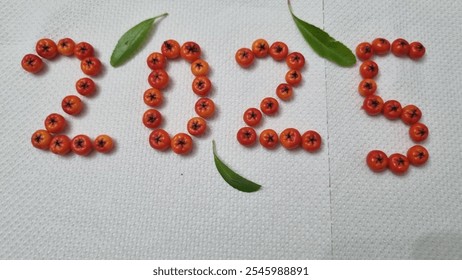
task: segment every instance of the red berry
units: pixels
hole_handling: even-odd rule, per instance
[[[365,60],[360,66],[360,70],[359,70],[362,77],[366,79],[368,78],[371,79],[375,77],[378,73],[379,72],[379,68],[377,64],[374,61],[370,60]]]
[[[409,58],[417,60],[423,57],[426,51],[425,47],[419,42],[413,42],[408,46],[410,47],[409,52]]]
[[[405,40],[401,38],[399,38],[394,41],[393,41],[391,46],[391,50],[394,55],[399,57],[408,55],[409,53],[410,48],[409,43]]]
[[[378,150],[374,150],[369,152],[366,158],[366,162],[368,166],[372,171],[377,172],[381,172],[387,169],[388,165],[388,158],[386,154],[382,151]]]
[[[361,60],[367,60],[371,58],[373,56],[374,52],[371,44],[367,42],[363,42],[359,44],[358,45],[356,48],[356,56]]]
[[[363,103],[363,107],[362,107],[366,112],[368,114],[372,116],[378,115],[382,112],[384,103],[381,97],[376,95],[370,95],[365,98]]]

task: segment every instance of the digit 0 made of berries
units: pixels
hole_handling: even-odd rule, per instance
[[[211,81],[207,77],[209,70],[209,65],[205,60],[201,59],[201,48],[196,42],[185,42],[181,47],[177,41],[171,39],[163,42],[161,48],[161,52],[153,52],[147,58],[147,64],[151,71],[148,77],[148,82],[151,87],[144,92],[143,99],[145,104],[150,107],[143,115],[142,121],[147,128],[153,129],[149,136],[149,144],[154,149],[162,151],[171,148],[176,154],[185,155],[189,153],[193,148],[193,140],[191,136],[199,137],[205,133],[207,129],[207,122],[205,119],[212,117],[215,111],[215,106],[212,100],[207,97],[212,87]],[[191,63],[191,71],[194,76],[192,87],[193,92],[199,97],[194,108],[197,115],[193,117],[187,122],[186,129],[188,133],[182,132],[178,133],[172,137],[164,129],[160,128],[163,122],[163,118],[160,112],[155,108],[161,105],[164,98],[161,90],[165,89],[169,83],[169,74],[164,70],[168,60],[174,60],[180,57]]]
[[[389,120],[401,119],[403,123],[409,126],[409,136],[415,142],[419,143],[428,138],[429,131],[426,125],[420,122],[422,115],[421,109],[414,105],[409,105],[402,107],[398,101],[394,100],[389,100],[384,102],[382,98],[376,94],[377,85],[374,79],[379,71],[379,67],[371,58],[375,55],[383,56],[389,54],[390,50],[396,57],[408,57],[416,61],[425,55],[425,47],[419,42],[413,42],[410,44],[405,40],[401,38],[396,39],[390,45],[389,41],[383,38],[375,38],[372,43],[364,42],[360,43],[356,49],[356,56],[364,62],[360,66],[359,73],[363,78],[358,87],[358,92],[364,97],[363,108],[368,115],[375,116],[382,114]],[[406,173],[410,165],[419,166],[425,163],[429,159],[429,154],[426,148],[420,145],[415,145],[408,149],[406,156],[402,153],[394,153],[389,156],[381,150],[376,150],[370,151],[366,157],[366,162],[370,169],[375,172],[382,172],[388,168],[395,174],[400,175]]]
[[[265,39],[257,39],[253,43],[251,48],[242,48],[237,51],[235,55],[235,60],[241,67],[246,68],[250,67],[256,58],[264,58],[270,56],[277,61],[284,61],[289,68],[285,76],[285,83],[280,83],[275,89],[276,96],[283,102],[291,99],[294,91],[293,88],[297,86],[301,83],[302,77],[301,71],[305,65],[305,58],[300,52],[293,52],[289,53],[288,47],[285,43],[277,41],[270,46]],[[268,149],[274,149],[278,147],[279,143],[285,148],[291,150],[301,147],[308,152],[314,152],[320,149],[322,142],[321,136],[315,130],[309,130],[302,134],[295,128],[286,128],[279,134],[272,129],[265,129],[261,131],[258,137],[259,143],[264,147]],[[257,141],[257,131],[253,128],[259,125],[263,116],[270,117],[277,114],[280,106],[278,100],[273,97],[269,96],[263,98],[258,109],[254,107],[248,108],[243,115],[243,120],[248,125],[238,130],[237,135],[237,139],[239,143],[246,147],[253,146]]]
[[[31,141],[32,145],[38,149],[49,150],[54,153],[60,155],[65,155],[72,151],[78,155],[86,156],[94,149],[99,152],[106,153],[112,150],[114,144],[112,138],[107,135],[99,135],[93,140],[85,134],[76,135],[71,140],[67,135],[63,134],[69,122],[59,113],[52,113],[47,116],[44,121],[44,125],[45,129],[39,129],[32,134]],[[66,38],[59,40],[57,45],[52,39],[44,38],[37,41],[35,49],[37,54],[26,54],[22,59],[21,64],[24,70],[33,74],[39,73],[44,68],[44,62],[42,58],[52,61],[57,55],[74,56],[81,61],[80,66],[83,73],[89,76],[96,76],[100,74],[102,67],[100,60],[94,56],[94,49],[92,45],[86,42],[81,42],[77,44],[70,38]],[[69,115],[74,116],[78,116],[84,107],[84,103],[80,97],[74,94],[65,96],[62,100],[61,105],[62,110]],[[95,92],[96,86],[93,80],[87,77],[83,77],[75,83],[75,90],[85,98],[89,97]]]

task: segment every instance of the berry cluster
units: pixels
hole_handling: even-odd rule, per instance
[[[45,129],[41,129],[34,132],[31,138],[32,145],[37,148],[51,151],[56,154],[63,155],[68,154],[71,150],[78,155],[87,155],[94,149],[100,152],[109,152],[113,147],[113,142],[110,136],[104,135],[99,135],[93,142],[87,135],[77,135],[71,140],[68,136],[61,134],[67,126],[67,121],[63,116],[57,113],[52,113],[45,119],[44,123]],[[86,42],[81,42],[77,44],[70,38],[60,39],[57,45],[53,40],[46,38],[42,38],[36,44],[36,52],[38,55],[32,54],[28,54],[23,57],[21,64],[24,70],[34,74],[39,72],[44,68],[44,63],[41,57],[48,60],[55,58],[58,54],[77,57],[81,62],[80,66],[83,73],[90,76],[97,76],[101,71],[102,65],[99,59],[94,56],[94,49],[92,45]],[[82,110],[84,105],[81,99],[75,95],[68,95],[63,98],[61,105],[64,112],[70,115],[78,115]],[[96,86],[93,80],[87,77],[78,80],[75,85],[76,91],[83,96],[90,96],[94,93]]]
[[[300,70],[305,66],[305,58],[300,52],[293,52],[289,54],[289,50],[286,44],[282,42],[275,42],[270,46],[265,39],[258,39],[252,43],[252,49],[246,48],[242,48],[237,51],[235,55],[236,62],[243,68],[247,68],[251,66],[255,58],[263,58],[269,55],[277,61],[285,61],[289,69],[285,76],[286,83],[279,84],[276,89],[276,95],[281,100],[286,101],[292,98],[293,94],[293,87],[299,85],[303,79]],[[277,147],[279,143],[287,149],[293,149],[301,147],[307,151],[313,152],[319,149],[321,145],[321,137],[316,131],[308,130],[302,136],[296,128],[287,128],[278,135],[273,129],[266,129],[261,132],[259,136],[259,141],[262,146],[268,149],[273,149]],[[260,104],[260,110],[256,108],[249,108],[244,112],[243,119],[248,126],[238,130],[237,135],[237,139],[239,143],[245,146],[250,146],[254,145],[257,139],[257,133],[253,127],[257,126],[260,122],[264,114],[268,116],[275,115],[278,111],[279,107],[279,103],[274,97],[264,97]]]
[[[186,42],[181,47],[177,41],[171,39],[164,42],[161,47],[161,53],[157,52],[151,53],[147,58],[147,64],[151,71],[148,77],[148,82],[151,87],[144,92],[143,99],[145,104],[152,108],[148,109],[143,115],[142,121],[145,126],[154,130],[150,133],[149,140],[151,147],[157,150],[165,150],[170,147],[177,154],[186,155],[192,150],[193,142],[191,135],[197,137],[203,135],[207,128],[207,123],[205,119],[212,117],[215,111],[215,106],[213,102],[210,98],[206,97],[211,90],[212,86],[211,82],[207,76],[209,72],[209,65],[205,60],[200,59],[201,53],[201,48],[196,42]],[[192,89],[194,93],[200,97],[195,104],[195,111],[198,116],[191,118],[187,124],[187,130],[189,134],[183,133],[179,133],[170,138],[170,136],[165,130],[158,128],[162,123],[162,116],[160,112],[153,108],[158,107],[162,104],[164,98],[161,90],[167,87],[169,80],[168,74],[165,70],[167,59],[175,59],[180,57],[191,63],[191,72],[195,77],[192,83]]]
[[[409,44],[405,39],[399,38],[395,40],[391,43],[387,40],[383,38],[376,38],[371,43],[367,42],[363,42],[359,44],[356,48],[356,54],[359,59],[363,60],[367,60],[371,58],[374,54],[381,55],[387,55],[390,51],[396,56],[401,57],[408,56],[412,59],[417,60],[423,57],[426,50],[424,46],[419,42],[413,42]]]
[[[36,51],[39,56],[32,54],[28,54],[23,57],[21,64],[23,69],[31,73],[38,73],[43,69],[44,63],[40,57],[50,60],[54,58],[59,54],[66,56],[74,56],[81,60],[81,69],[86,75],[93,76],[97,76],[101,71],[102,65],[99,59],[94,56],[94,50],[93,46],[86,42],[81,42],[77,44],[70,38],[66,38],[59,40],[57,45],[53,40],[46,38],[42,38],[36,44]]]
[[[379,71],[378,65],[371,59],[374,54],[381,55],[387,55],[390,51],[396,56],[401,57],[406,55],[415,60],[422,58],[425,53],[425,47],[419,42],[413,42],[410,44],[405,40],[400,38],[393,41],[391,45],[388,40],[381,38],[377,38],[371,42],[373,43],[363,42],[356,47],[356,54],[358,58],[365,61],[360,66],[359,72],[363,79],[359,84],[358,91],[365,98],[362,107],[366,113],[372,116],[383,114],[386,118],[391,120],[400,119],[407,125],[409,125],[409,136],[415,142],[422,142],[428,137],[429,133],[428,127],[424,124],[419,122],[422,116],[421,110],[416,105],[409,105],[402,107],[398,101],[394,100],[389,100],[384,102],[382,98],[376,94],[377,85],[374,79]],[[388,168],[396,174],[404,174],[408,169],[410,164],[417,166],[425,163],[429,156],[428,152],[422,145],[415,145],[408,150],[406,156],[398,153],[393,154],[388,157],[384,152],[377,150],[370,151],[366,158],[366,161],[370,169],[377,172],[381,172]]]

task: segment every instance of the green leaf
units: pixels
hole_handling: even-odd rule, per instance
[[[321,29],[300,19],[293,14],[292,8],[289,0],[288,0],[288,4],[290,12],[297,27],[302,35],[306,41],[311,47],[318,55],[331,61],[341,66],[346,67],[353,66],[356,62],[356,58],[352,51],[342,43],[338,41],[333,38],[327,33]]]
[[[245,192],[254,192],[260,189],[261,185],[255,183],[241,176],[228,167],[228,166],[221,161],[216,152],[216,145],[214,140],[213,143],[213,151],[215,164],[218,171],[225,181],[230,185],[240,191]]]
[[[168,15],[168,13],[164,13],[164,14],[145,20],[141,22],[127,31],[119,40],[117,44],[112,53],[110,62],[113,67],[119,66],[125,62],[133,56],[142,44],[147,38],[154,25],[155,20]]]

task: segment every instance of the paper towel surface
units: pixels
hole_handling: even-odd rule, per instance
[[[430,130],[429,138],[422,144],[429,150],[430,158],[426,165],[419,168],[411,167],[405,176],[393,176],[390,171],[378,175],[365,168],[365,157],[370,150],[379,149],[388,154],[397,153],[406,154],[408,148],[416,144],[408,137],[408,127],[400,121],[390,121],[383,117],[370,117],[360,108],[364,99],[357,93],[357,86],[361,79],[357,67],[345,70],[327,63],[327,91],[329,119],[331,192],[332,196],[332,236],[334,259],[462,259],[462,233],[461,180],[458,174],[461,167],[460,158],[462,151],[460,144],[461,128],[460,103],[461,71],[458,66],[462,60],[462,56],[452,51],[458,45],[462,6],[458,3],[446,1],[391,1],[386,4],[380,1],[357,1],[353,4],[345,1],[325,1],[325,29],[335,34],[341,34],[345,43],[354,46],[363,41],[371,42],[374,38],[383,37],[391,41],[400,37],[410,41],[421,41],[426,47],[427,53],[421,61],[416,62],[406,58],[398,58],[392,55],[375,58],[380,70],[377,78],[378,94],[385,100],[396,99],[403,105],[414,104],[422,110],[423,116],[421,120]]]
[[[14,3],[2,2],[2,46],[11,52],[3,55],[2,78],[9,86],[4,88],[1,124],[5,134],[1,141],[2,162],[0,257],[8,259],[24,258],[43,259],[177,259],[330,258],[331,248],[327,147],[315,155],[281,149],[270,152],[258,146],[251,149],[243,148],[235,139],[236,131],[244,125],[241,114],[249,107],[258,106],[264,96],[275,96],[275,87],[283,81],[287,65],[267,59],[257,61],[252,69],[244,70],[233,59],[238,48],[250,46],[255,39],[264,38],[270,42],[278,40],[286,42],[290,49],[303,52],[308,60],[308,66],[303,72],[304,84],[295,90],[295,99],[282,105],[279,116],[266,119],[261,129],[267,127],[280,131],[289,125],[303,130],[314,129],[326,135],[326,105],[323,61],[311,53],[288,16],[286,3],[261,1],[238,1],[224,5],[217,1],[200,1],[187,3],[182,1],[97,2],[45,1],[40,2],[20,1]],[[209,123],[210,130],[206,136],[194,141],[194,153],[184,157],[154,151],[148,144],[149,130],[142,125],[141,118],[147,107],[142,101],[143,92],[148,88],[146,58],[152,51],[159,51],[163,41],[172,38],[180,42],[195,41],[202,47],[204,58],[209,62],[214,90],[211,96],[217,106],[217,114]],[[83,75],[75,58],[62,57],[47,63],[46,73],[36,76],[25,73],[19,65],[23,55],[34,51],[35,42],[44,36],[56,40],[67,37],[92,43],[104,65],[104,75],[95,79],[99,89],[96,96],[83,99],[87,108],[79,117],[67,117],[70,123],[68,135],[85,134],[94,137],[103,132],[114,137],[117,148],[111,155],[93,154],[86,158],[73,155],[64,158],[32,148],[29,138],[35,130],[43,127],[43,119],[51,112],[61,113],[60,102],[65,95],[75,92],[73,83]],[[194,104],[197,98],[191,90],[192,76],[188,62],[179,60],[169,63],[167,70],[171,78],[171,85],[164,91],[165,103],[160,110],[165,118],[164,128],[172,134],[186,130],[186,121],[195,115]],[[113,48],[122,34],[140,21],[165,12],[171,15],[159,21],[154,34],[137,56],[122,67],[114,69],[108,63]],[[214,167],[211,140],[216,140],[219,156],[238,172],[263,186],[259,192],[251,194],[241,193],[226,184]],[[318,1],[297,8],[316,24],[322,25],[322,2]]]
[[[378,80],[380,94],[387,99],[395,98],[404,104],[413,103],[420,107],[431,134],[426,143],[431,155],[429,163],[421,168],[414,168],[404,177],[370,172],[363,162],[369,149],[380,148],[387,152],[404,152],[411,144],[404,124],[368,117],[359,109],[362,99],[355,91],[360,78],[356,67],[340,68],[314,54],[295,27],[284,1],[233,1],[225,5],[218,1],[141,1],[83,2],[63,1],[1,1],[1,45],[6,52],[2,53],[2,106],[0,124],[4,134],[0,139],[0,259],[321,259],[344,258],[461,258],[461,181],[458,177],[461,138],[459,81],[461,56],[457,51],[457,37],[462,5],[431,2],[381,6],[378,0],[368,10],[363,2],[321,1],[293,1],[294,12],[301,18],[324,29],[352,49],[360,42],[383,36],[391,40],[397,37],[421,41],[427,48],[426,58],[418,63],[390,56],[377,59],[382,71]],[[142,125],[141,117],[146,108],[141,95],[148,88],[146,58],[152,51],[159,51],[162,41],[172,38],[182,42],[191,40],[199,44],[212,70],[210,76],[214,88],[211,97],[217,105],[217,114],[209,123],[208,134],[194,141],[194,153],[185,157],[153,151],[148,144],[149,130]],[[59,103],[64,96],[75,93],[74,82],[83,76],[76,58],[61,57],[49,62],[43,74],[36,76],[24,72],[19,64],[25,53],[33,53],[36,41],[43,36],[56,40],[66,37],[91,43],[104,65],[104,73],[95,79],[99,91],[92,98],[82,98],[87,109],[78,117],[67,117],[71,125],[66,133],[71,136],[82,133],[94,137],[105,132],[116,140],[116,150],[108,155],[94,153],[88,157],[71,156],[61,157],[32,148],[29,138],[34,131],[42,128],[44,117],[53,112],[63,113]],[[275,95],[274,90],[283,79],[287,66],[269,59],[258,60],[251,69],[241,69],[233,59],[237,48],[248,47],[256,38],[286,42],[290,50],[302,52],[308,61],[302,72],[304,83],[295,89],[293,101],[282,102],[279,115],[266,118],[257,130],[272,128],[279,132],[288,127],[317,130],[325,142],[318,153],[290,152],[281,147],[275,151],[268,151],[259,146],[249,149],[242,147],[235,139],[236,130],[245,125],[241,117],[245,109],[258,106],[263,97]],[[193,105],[197,98],[191,91],[192,74],[186,61],[173,61],[166,67],[172,82],[164,94],[166,103],[159,109],[165,118],[164,128],[172,134],[185,131],[187,119],[195,115]],[[170,15],[161,20],[144,48],[121,68],[111,68],[109,59],[114,46],[125,31],[139,22],[165,12]],[[214,167],[211,140],[216,140],[219,157],[240,174],[263,185],[260,191],[250,194],[238,192],[224,182]]]

